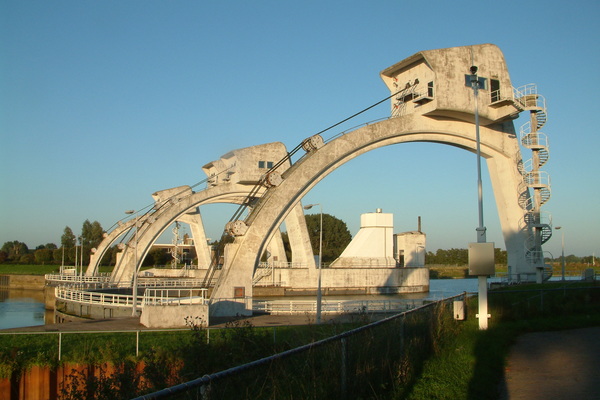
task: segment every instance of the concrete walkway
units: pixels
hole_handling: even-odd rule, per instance
[[[600,399],[600,327],[582,329],[548,332],[531,333],[520,336],[510,352],[505,377],[505,386],[502,400],[545,400],[549,399],[558,400],[583,400]]]

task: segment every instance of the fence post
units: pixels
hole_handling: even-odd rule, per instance
[[[340,372],[341,378],[341,399],[347,399],[347,373],[346,375],[347,369],[347,340],[345,337],[341,339],[341,374]]]
[[[59,332],[58,334],[59,338],[58,343],[58,358],[59,362],[61,360],[61,356],[62,336],[62,332]]]
[[[404,353],[405,341],[404,329],[405,323],[406,313],[405,311],[400,318],[399,335],[399,343],[400,349],[399,354],[401,358]]]
[[[137,330],[136,333],[136,357],[140,356],[139,355],[139,338],[140,330]]]

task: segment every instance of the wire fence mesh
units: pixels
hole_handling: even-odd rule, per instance
[[[398,393],[416,377],[424,360],[432,354],[438,336],[452,328],[456,323],[450,310],[453,301],[466,295],[460,295],[425,305],[414,310],[396,315],[343,333],[335,336],[220,372],[203,377],[150,394],[139,397],[139,399],[219,399],[242,398],[280,399],[369,398],[393,390]]]

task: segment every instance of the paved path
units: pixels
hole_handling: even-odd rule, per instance
[[[520,336],[510,352],[506,373],[506,385],[503,400],[545,400],[549,399],[558,400],[585,400],[600,399],[600,327],[550,332],[543,332],[531,333]]]

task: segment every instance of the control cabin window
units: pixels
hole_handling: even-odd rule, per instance
[[[495,102],[500,101],[501,97],[500,96],[500,84],[499,80],[493,79],[490,80],[491,92],[491,103]]]
[[[274,163],[271,161],[258,161],[258,167],[259,169],[263,169],[265,168],[270,169],[273,167]]]
[[[429,82],[428,81],[427,88],[427,96],[433,98],[434,92],[433,81]]]

